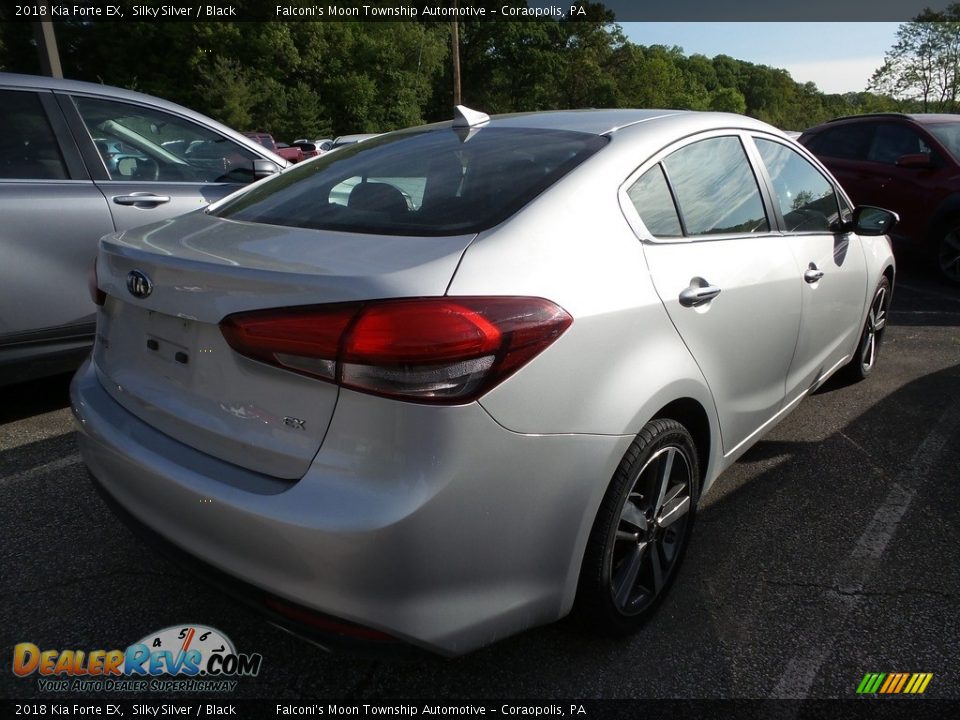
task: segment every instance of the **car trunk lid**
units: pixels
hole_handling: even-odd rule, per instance
[[[375,236],[251,224],[218,219],[201,212],[103,239],[97,269],[99,287],[108,295],[99,315],[95,358],[101,381],[117,402],[140,419],[181,442],[223,460],[276,477],[294,479],[301,477],[319,448],[336,404],[339,389],[334,385],[241,357],[228,346],[219,328],[220,320],[233,313],[261,309],[384,298],[444,295],[461,255],[474,236],[434,237]],[[127,288],[132,273],[142,281]]]

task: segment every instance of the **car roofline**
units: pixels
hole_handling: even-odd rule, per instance
[[[578,132],[603,136],[612,136],[626,129],[647,123],[654,123],[670,118],[688,118],[695,126],[697,118],[718,120],[724,118],[727,126],[744,129],[769,130],[772,126],[747,116],[720,112],[667,109],[575,109],[517,113],[492,115],[489,121],[479,128],[520,128]],[[453,120],[439,122],[400,130],[395,132],[418,132],[453,128]]]

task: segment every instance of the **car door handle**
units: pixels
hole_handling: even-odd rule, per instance
[[[810,263],[809,267],[804,274],[804,280],[809,284],[815,283],[823,277],[825,273],[817,267],[814,263]]]
[[[153,194],[148,192],[143,193],[135,193],[128,195],[113,196],[112,200],[116,204],[129,206],[134,205],[146,205],[153,206],[171,202],[171,197]]]
[[[680,304],[685,307],[696,307],[709,302],[720,294],[721,288],[709,285],[700,286],[691,285],[680,293],[679,298]]]

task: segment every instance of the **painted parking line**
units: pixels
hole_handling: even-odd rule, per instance
[[[907,315],[930,316],[951,316],[960,317],[960,311],[915,311],[895,310],[891,310],[890,315]]]
[[[79,453],[74,453],[65,457],[16,473],[0,478],[0,485],[33,479],[54,472],[82,463]]]
[[[949,440],[960,435],[960,406],[953,404],[943,414],[890,486],[888,492],[832,582],[821,594],[823,624],[814,632],[808,634],[807,647],[792,657],[770,694],[774,698],[802,699],[807,697],[821,668],[828,659],[834,645],[835,637],[843,631],[847,616],[862,602],[865,585],[879,565],[884,552],[895,535],[919,488],[937,472]]]

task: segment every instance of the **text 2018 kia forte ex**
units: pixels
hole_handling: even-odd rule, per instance
[[[451,656],[563,616],[575,607],[600,630],[621,634],[637,629],[661,601],[680,565],[699,500],[719,474],[819,384],[840,369],[859,379],[874,370],[894,280],[894,262],[886,235],[897,216],[876,208],[854,208],[826,170],[807,151],[768,125],[736,115],[644,110],[558,112],[493,117],[461,107],[454,121],[385,135],[319,158],[189,215],[103,238],[96,266],[97,332],[95,351],[71,387],[82,453],[92,475],[123,514],[195,559],[289,624],[367,640],[396,639]]]

